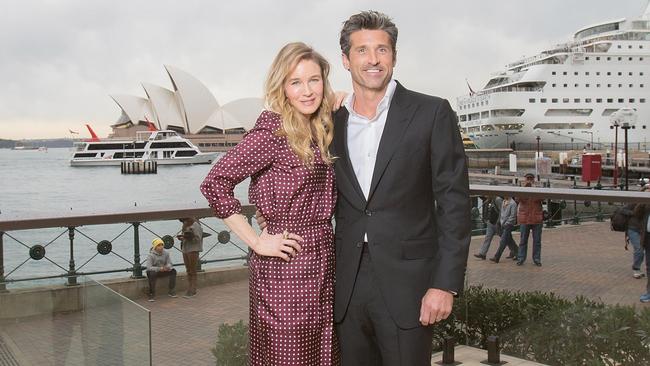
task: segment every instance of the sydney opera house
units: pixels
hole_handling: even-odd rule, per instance
[[[206,86],[192,75],[173,66],[164,65],[174,90],[147,83],[141,83],[147,98],[131,95],[110,95],[121,109],[122,113],[117,122],[111,126],[113,130],[111,138],[135,137],[136,131],[148,130],[151,123],[159,130],[173,130],[183,135],[204,151],[223,151],[240,141],[244,132],[253,126],[263,107],[263,100],[259,98],[251,98],[239,99],[223,105],[219,104],[214,96]]]

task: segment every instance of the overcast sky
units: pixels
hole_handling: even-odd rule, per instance
[[[28,138],[67,137],[69,128],[86,134],[83,124],[90,123],[101,137],[107,135],[120,114],[120,108],[109,98],[109,94],[132,94],[145,97],[140,82],[150,82],[172,89],[163,65],[168,64],[185,70],[206,84],[221,105],[240,98],[261,96],[264,77],[273,58],[281,46],[292,41],[304,41],[320,51],[332,64],[331,83],[336,90],[350,90],[349,74],[341,66],[338,33],[343,21],[360,10],[374,9],[390,14],[399,28],[397,65],[394,76],[408,88],[450,99],[453,107],[457,97],[467,92],[466,77],[474,89],[482,87],[492,73],[523,56],[531,56],[546,48],[569,40],[577,29],[602,21],[641,16],[648,0],[420,0],[250,1],[185,1],[2,0],[0,19],[0,71],[3,77],[0,92],[0,138]]]

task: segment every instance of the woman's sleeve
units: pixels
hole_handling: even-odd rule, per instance
[[[263,170],[271,165],[277,153],[277,138],[261,116],[256,125],[241,141],[215,164],[201,185],[200,190],[206,198],[216,217],[223,219],[241,212],[241,203],[234,196],[234,189],[236,185],[245,179]]]

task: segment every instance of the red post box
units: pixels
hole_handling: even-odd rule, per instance
[[[589,182],[598,181],[602,175],[602,158],[600,154],[582,154],[582,182]]]

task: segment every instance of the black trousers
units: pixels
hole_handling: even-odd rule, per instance
[[[173,268],[169,271],[146,271],[149,283],[149,293],[151,296],[155,296],[156,284],[158,278],[165,277],[169,277],[169,291],[175,290],[176,281],[176,277],[177,271]]]
[[[373,275],[373,270],[382,270],[373,268],[370,255],[364,244],[364,250],[349,306],[344,319],[336,325],[337,333],[340,343],[342,366],[430,366],[431,362],[432,340],[433,334],[432,327],[418,327],[411,329],[401,329],[392,320]],[[383,294],[388,297],[392,294]]]

